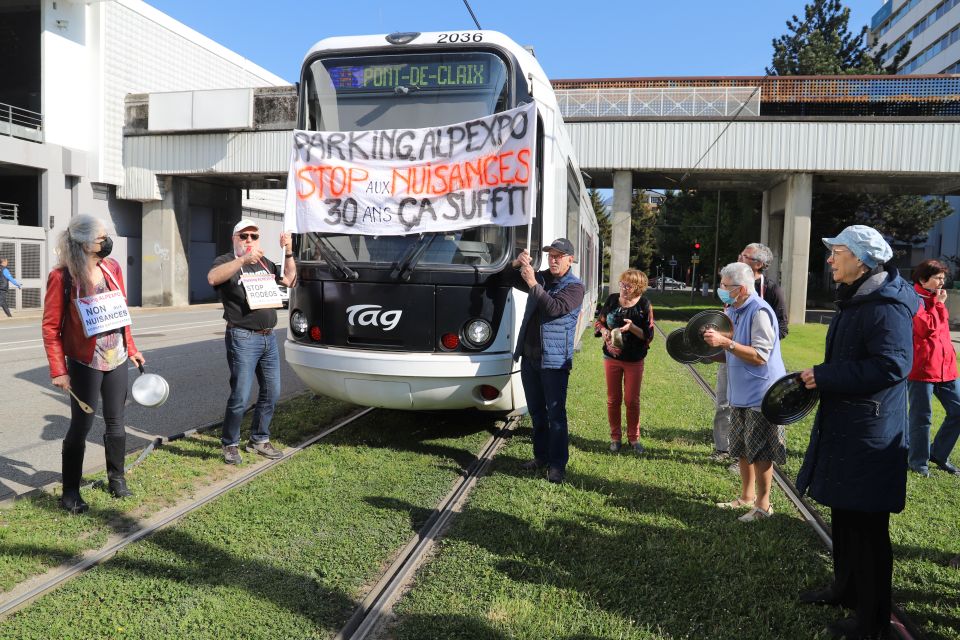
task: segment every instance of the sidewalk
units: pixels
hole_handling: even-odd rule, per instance
[[[158,313],[179,312],[202,309],[214,309],[223,307],[219,301],[212,303],[202,303],[182,306],[164,307],[139,307],[133,306],[129,307],[130,314],[134,317],[148,313]],[[18,311],[12,310],[13,318],[7,318],[0,313],[0,327],[4,326],[4,323],[9,323],[20,320],[38,320],[42,318],[43,313],[42,309],[30,309]]]

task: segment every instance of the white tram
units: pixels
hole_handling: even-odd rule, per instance
[[[487,30],[327,38],[316,44],[305,57],[301,73],[298,128],[317,131],[351,131],[442,126],[498,113],[534,99],[537,111],[535,219],[532,228],[483,225],[460,231],[385,237],[310,233],[296,236],[299,283],[292,291],[286,358],[299,377],[315,392],[367,406],[412,410],[475,409],[500,412],[526,412],[518,364],[511,359],[527,296],[511,286],[511,260],[526,246],[528,231],[532,231],[532,253],[538,269],[544,267],[540,247],[563,235],[575,243],[578,255],[573,268],[587,291],[580,316],[581,330],[592,321],[597,300],[600,248],[597,223],[548,78],[533,55],[501,33]],[[354,80],[331,82],[345,76]]]

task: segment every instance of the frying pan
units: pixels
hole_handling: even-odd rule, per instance
[[[146,373],[142,364],[138,364],[141,374],[134,382],[132,388],[132,394],[134,399],[137,403],[147,407],[159,407],[169,398],[169,385],[164,378],[156,374],[150,373]]]
[[[817,404],[819,397],[818,389],[807,389],[800,377],[800,373],[795,372],[786,374],[774,383],[766,392],[761,402],[761,412],[771,424],[788,425],[803,419]]]

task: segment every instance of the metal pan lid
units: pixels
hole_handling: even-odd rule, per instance
[[[683,364],[690,364],[700,361],[699,357],[689,351],[685,343],[684,332],[684,328],[678,328],[670,333],[667,337],[666,342],[666,348],[669,355],[675,360]]]
[[[761,404],[761,410],[765,418],[772,424],[785,425],[800,421],[815,407],[819,399],[819,393],[817,389],[807,389],[801,380],[799,371],[785,375],[778,380],[766,391]]]
[[[729,317],[720,310],[710,309],[694,315],[688,323],[684,331],[687,351],[701,358],[710,358],[723,352],[723,347],[711,347],[703,339],[703,333],[708,329],[713,329],[729,338],[733,336],[733,326]]]

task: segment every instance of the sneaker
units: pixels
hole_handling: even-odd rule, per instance
[[[249,441],[244,449],[250,453],[255,453],[260,455],[269,459],[279,459],[284,455],[272,445],[269,441],[261,442],[257,442]]]
[[[911,467],[911,471],[927,479],[930,475],[929,469],[927,467],[915,468]]]
[[[645,453],[645,449],[643,445],[638,441],[631,444],[632,447],[635,453],[639,455]]]
[[[547,465],[534,457],[533,459],[530,460],[521,464],[520,467],[522,470],[529,471],[535,471],[542,468]]]
[[[558,467],[549,467],[547,478],[550,483],[559,484],[563,483],[564,479],[564,471]]]
[[[740,471],[739,462],[735,462],[728,466],[728,471],[733,474],[738,476],[740,475]]]
[[[242,458],[239,453],[237,445],[223,446],[223,456],[226,464],[238,465],[242,463]]]
[[[751,508],[755,506],[754,501],[747,501],[738,497],[734,500],[727,502],[722,502],[716,503],[716,506],[722,509],[730,509]]]
[[[758,507],[754,506],[748,513],[738,518],[739,521],[746,523],[768,518],[773,515],[773,511],[772,506],[767,509],[769,510],[764,510]]]
[[[611,452],[615,453],[619,452],[623,444],[619,441],[611,441],[609,448]]]
[[[730,457],[727,451],[714,450],[709,457],[712,461],[722,462],[729,461]]]

